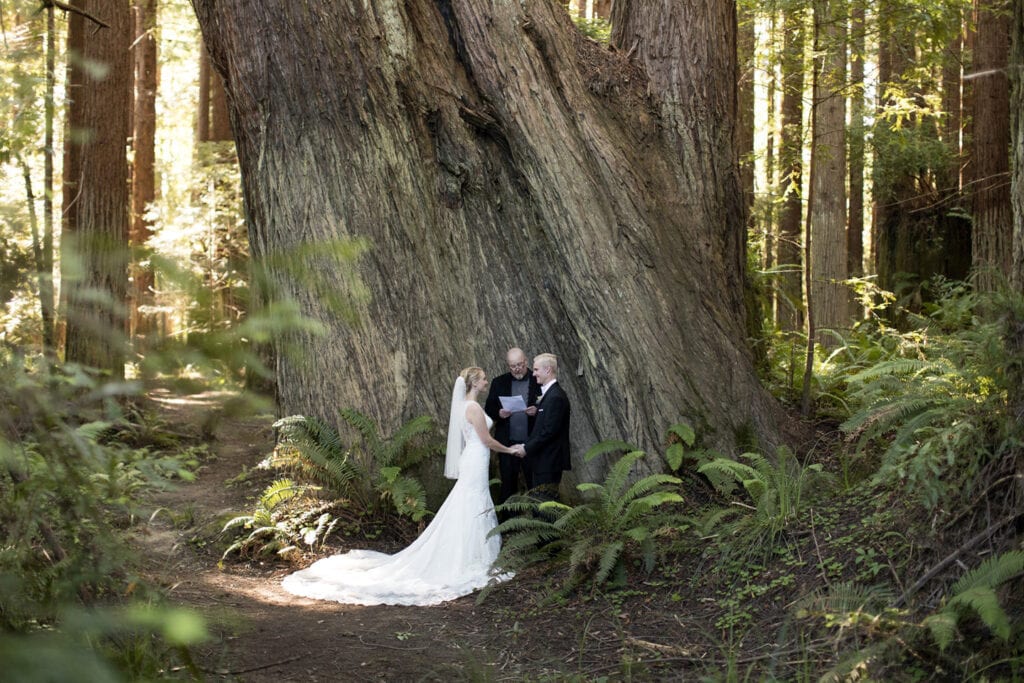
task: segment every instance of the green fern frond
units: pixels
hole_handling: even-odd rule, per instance
[[[303,488],[295,483],[292,479],[285,478],[276,480],[266,487],[260,497],[258,505],[268,511],[273,511],[277,506],[293,498],[300,493]]]
[[[668,503],[680,503],[684,500],[680,495],[673,492],[665,491],[656,491],[641,498],[631,501],[622,515],[622,520],[627,523],[645,515],[656,507]]]
[[[428,416],[424,415],[412,419],[401,426],[391,437],[382,449],[380,464],[388,465],[399,462],[400,456],[407,456],[400,464],[404,467],[410,466],[420,459],[426,451],[417,451],[409,448],[410,443],[419,436],[430,432],[433,428],[433,420]]]
[[[615,498],[621,496],[623,491],[628,483],[635,464],[645,455],[643,451],[631,451],[622,456],[613,466],[606,477],[604,485],[605,490],[610,498]]]
[[[602,551],[594,579],[596,583],[601,584],[606,582],[620,560],[624,546],[623,541],[615,541],[607,545]]]
[[[922,623],[928,629],[941,650],[945,650],[953,640],[957,632],[956,626],[957,622],[956,615],[944,611],[928,616]]]
[[[695,443],[696,437],[695,431],[691,425],[685,422],[681,422],[671,425],[668,429],[669,435],[673,435],[688,447],[692,447]]]
[[[732,460],[723,457],[719,457],[699,467],[698,472],[707,475],[712,473],[716,473],[732,477],[739,482],[759,478],[759,473],[751,466]]]
[[[614,510],[621,513],[635,500],[657,490],[661,489],[666,486],[677,486],[681,484],[681,480],[673,476],[665,474],[653,474],[645,477],[634,483],[615,503]]]
[[[1024,572],[1024,551],[1015,550],[1006,552],[988,559],[961,577],[952,587],[952,593],[956,595],[975,587],[983,587],[994,588]]]
[[[1005,641],[1009,640],[1011,633],[1011,628],[1007,614],[999,603],[997,595],[991,587],[977,585],[955,595],[948,604],[946,609],[953,610],[959,608],[968,607],[974,610],[993,634]]]
[[[584,455],[584,460],[588,462],[594,458],[604,454],[622,452],[630,452],[635,450],[633,446],[621,440],[607,440],[598,443],[588,449]]]
[[[367,449],[367,453],[372,459],[376,460],[381,453],[381,442],[378,427],[375,422],[365,415],[356,410],[349,408],[344,408],[339,411],[341,418],[358,432],[363,439]]]

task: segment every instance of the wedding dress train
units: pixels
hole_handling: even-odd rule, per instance
[[[295,595],[359,605],[433,605],[467,595],[491,582],[509,579],[512,575],[499,573],[492,567],[500,549],[500,537],[486,535],[498,524],[489,490],[489,450],[468,421],[462,419],[462,434],[465,444],[458,461],[458,478],[450,493],[424,532],[409,546],[393,555],[367,550],[356,550],[319,560],[308,568],[287,576],[282,583],[285,590]],[[491,427],[492,421],[488,416],[486,426]]]

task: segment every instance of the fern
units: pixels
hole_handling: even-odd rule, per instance
[[[952,642],[960,619],[967,613],[975,613],[994,635],[1005,642],[1012,637],[1012,627],[1008,616],[999,601],[996,588],[1024,573],[1024,551],[1010,551],[987,560],[961,577],[951,588],[952,596],[941,610],[925,619],[923,624],[929,631],[941,649],[945,650]]]
[[[630,483],[637,466],[645,454],[620,441],[601,442],[587,452],[590,459],[603,455],[625,452],[610,468],[603,483],[582,483],[577,486],[585,501],[575,507],[549,501],[537,506],[522,498],[515,498],[500,507],[500,511],[520,514],[504,522],[493,532],[502,534],[503,546],[497,563],[510,572],[537,562],[553,560],[567,563],[570,573],[560,591],[572,590],[588,580],[594,586],[624,581],[627,560],[639,555],[646,572],[653,570],[656,558],[652,535],[653,511],[661,506],[683,501],[675,489],[681,482],[670,475],[652,474]]]

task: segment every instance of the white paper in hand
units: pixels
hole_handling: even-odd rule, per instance
[[[514,395],[512,396],[499,396],[502,408],[510,412],[521,412],[526,410],[526,404],[521,395]]]

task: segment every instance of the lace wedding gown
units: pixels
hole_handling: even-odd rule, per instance
[[[294,595],[360,605],[433,605],[467,595],[493,581],[501,581],[512,577],[494,570],[492,566],[500,549],[500,537],[486,535],[498,524],[489,490],[489,449],[480,439],[472,425],[463,419],[462,429],[465,445],[459,459],[459,476],[450,493],[426,529],[411,545],[393,555],[367,550],[356,550],[319,560],[308,568],[289,575],[283,581],[283,588]],[[489,430],[493,421],[487,416],[487,425]]]

